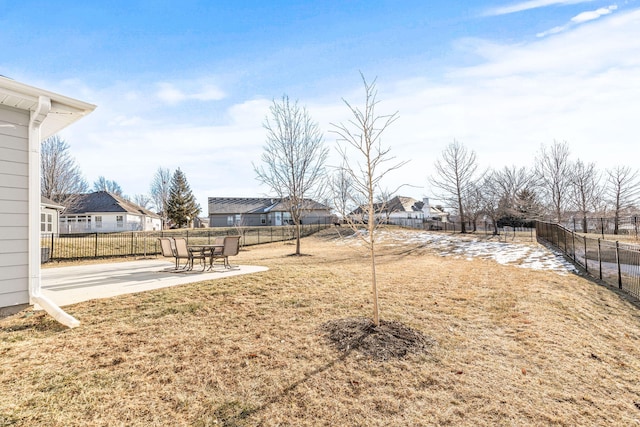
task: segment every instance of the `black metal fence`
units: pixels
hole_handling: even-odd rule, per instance
[[[586,227],[586,233],[593,234],[600,234],[604,239],[606,235],[612,235],[615,231],[615,219],[612,217],[587,217],[586,219],[575,217],[568,222],[564,222],[567,228],[577,232],[585,233],[585,225]],[[640,236],[640,216],[629,216],[627,217],[622,217],[618,219],[618,224],[617,235],[634,236],[637,240]]]
[[[584,268],[587,273],[640,299],[640,246],[621,242],[583,236],[557,224],[537,221],[536,226],[537,238],[560,250],[576,264]]]
[[[496,234],[500,238],[508,239],[513,238],[517,235],[521,237],[529,237],[533,242],[535,228],[529,227],[519,227],[503,226],[495,228],[491,222],[482,220],[483,221],[471,221],[465,222],[465,228],[466,232],[471,233],[490,235]],[[461,222],[446,222],[430,220],[414,219],[393,219],[390,223],[403,227],[427,230],[432,231],[437,231],[453,233],[457,233],[461,232]]]
[[[146,232],[90,233],[66,234],[62,235],[46,234],[41,235],[41,259],[43,263],[52,260],[63,260],[96,258],[156,255],[160,253],[159,237],[185,237],[188,244],[212,244],[216,237],[230,235],[241,235],[241,245],[246,246],[295,239],[294,226],[280,226],[278,227],[245,227],[186,229]],[[306,224],[301,226],[301,236],[307,236],[327,227],[325,224]]]

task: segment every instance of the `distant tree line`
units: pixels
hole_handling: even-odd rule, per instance
[[[429,178],[441,197],[459,218],[462,232],[466,231],[466,224],[470,224],[475,231],[477,222],[482,219],[491,221],[495,232],[504,225],[517,226],[531,225],[534,220],[541,219],[567,224],[571,219],[579,218],[582,232],[588,232],[588,218],[592,216],[613,217],[614,235],[619,233],[620,219],[624,216],[638,215],[640,198],[640,177],[638,169],[620,165],[601,171],[592,163],[585,163],[579,159],[572,160],[568,143],[555,141],[550,146],[542,145],[531,168],[513,166],[479,171],[475,152],[469,150],[461,143],[454,140],[443,152],[440,159],[435,162],[436,174]]]

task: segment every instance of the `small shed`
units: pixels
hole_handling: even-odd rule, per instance
[[[78,322],[40,294],[40,241],[41,221],[40,166],[40,146],[42,140],[53,135],[95,109],[94,105],[21,83],[0,75],[0,316],[15,312],[28,304],[38,304],[58,320],[69,326],[76,326]]]

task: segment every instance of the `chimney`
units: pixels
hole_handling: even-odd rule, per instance
[[[429,218],[430,216],[430,211],[429,198],[427,197],[423,197],[423,202],[424,204],[422,209],[425,215],[425,218]]]

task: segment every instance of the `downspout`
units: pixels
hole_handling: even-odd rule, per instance
[[[40,227],[36,225],[40,224],[40,210],[41,184],[40,180],[41,168],[40,148],[41,144],[41,126],[51,109],[51,101],[49,97],[39,96],[37,109],[31,112],[31,116],[29,124],[29,210],[29,247],[29,289],[30,303],[38,305],[59,322],[70,328],[78,327],[80,322],[72,316],[65,312],[51,300],[41,294],[40,254]]]

